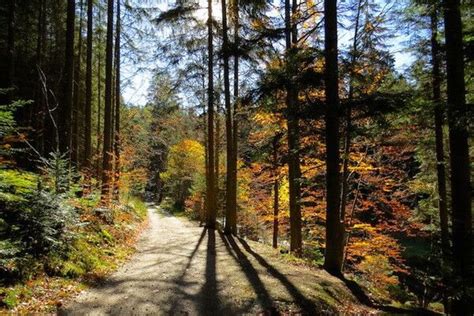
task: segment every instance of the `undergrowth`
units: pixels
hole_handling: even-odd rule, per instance
[[[116,202],[107,207],[100,206],[99,194],[90,194],[80,198],[69,189],[59,193],[41,187],[41,180],[38,175],[26,172],[0,169],[0,209],[0,289],[0,312],[51,312],[67,298],[89,285],[99,282],[133,252],[133,245],[146,217],[147,206],[138,198],[126,198],[120,203]]]

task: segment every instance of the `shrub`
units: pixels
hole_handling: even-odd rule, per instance
[[[77,220],[77,215],[74,209],[66,204],[64,195],[49,191],[41,187],[41,179],[32,173],[0,169],[0,237],[1,249],[0,270],[3,276],[19,278],[28,277],[35,268],[29,263],[32,259],[39,258],[52,253],[63,253],[74,236],[71,230]]]

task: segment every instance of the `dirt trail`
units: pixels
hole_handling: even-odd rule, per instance
[[[150,226],[142,235],[137,245],[137,253],[102,285],[82,293],[73,301],[65,305],[59,314],[78,315],[101,315],[105,314],[120,315],[209,315],[271,314],[296,312],[309,315],[349,311],[370,312],[357,302],[341,281],[322,271],[289,264],[281,260],[275,252],[267,246],[221,235],[218,231],[206,230],[193,222],[166,214],[154,208],[149,208]]]

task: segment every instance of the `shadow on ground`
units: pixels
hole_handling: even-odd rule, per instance
[[[276,315],[282,313],[291,313],[312,315],[317,314],[332,313],[345,308],[363,310],[341,281],[323,272],[290,265],[279,260],[270,248],[200,227],[191,222],[150,210],[150,227],[143,235],[138,244],[136,253],[131,260],[102,284],[82,294],[62,309],[59,314],[95,315],[108,314],[127,314],[144,315],[148,314],[197,315],[224,315],[247,314]]]

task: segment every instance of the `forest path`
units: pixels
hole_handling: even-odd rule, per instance
[[[222,235],[217,231],[207,230],[188,220],[170,215],[154,207],[150,207],[149,213],[150,226],[143,233],[137,245],[137,251],[130,260],[100,286],[81,293],[75,300],[65,305],[59,314],[76,315],[162,315],[228,315],[255,314],[270,315],[293,312],[312,315],[344,310],[370,312],[360,305],[340,280],[329,275],[323,271],[290,264],[282,260],[271,247]]]

